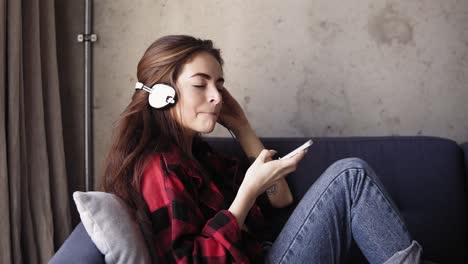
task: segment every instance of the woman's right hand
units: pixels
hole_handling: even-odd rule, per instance
[[[272,186],[275,182],[296,170],[298,164],[303,158],[306,151],[304,150],[290,158],[278,160],[272,160],[272,157],[277,151],[263,149],[259,155],[253,163],[248,169],[239,190],[255,197],[256,198]]]
[[[263,149],[256,159],[246,172],[244,179],[233,202],[230,207],[229,210],[235,217],[239,225],[243,227],[246,216],[253,205],[257,197],[267,190],[276,182],[290,173],[296,170],[298,163],[304,156],[306,151],[304,150],[290,158],[278,160],[270,160],[277,151]]]

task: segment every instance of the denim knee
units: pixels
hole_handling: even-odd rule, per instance
[[[351,157],[347,158],[341,159],[333,163],[330,167],[334,167],[335,170],[341,172],[350,169],[359,169],[365,172],[365,173],[361,175],[364,175],[372,179],[374,183],[383,187],[383,185],[380,178],[375,172],[373,169],[367,162],[360,158],[356,157]],[[357,176],[361,174],[355,174],[351,173],[353,174],[346,174],[349,175]]]
[[[370,167],[368,163],[362,159],[357,157],[348,157],[350,158],[345,158],[335,161],[331,166],[337,167],[348,168],[352,168],[369,169]]]
[[[364,171],[366,175],[372,178],[376,178],[377,177],[375,173],[371,167],[367,162],[360,158],[356,157],[351,157],[347,158],[344,158],[336,161],[329,167],[337,171],[341,172],[350,169],[359,169]],[[353,175],[355,174],[350,174]]]

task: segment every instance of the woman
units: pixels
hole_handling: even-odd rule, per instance
[[[268,207],[281,208],[293,203],[293,198],[284,177],[295,170],[304,156],[305,150],[288,159],[273,159],[274,150],[266,150],[256,135],[241,107],[224,86],[223,63],[219,50],[214,48],[211,41],[198,39],[188,36],[178,35],[163,37],[155,41],[146,51],[139,63],[137,71],[138,83],[130,103],[121,116],[105,166],[103,190],[116,194],[135,210],[135,215],[140,222],[154,258],[163,263],[175,262],[240,263],[298,263],[302,262],[335,263],[342,262],[353,238],[371,263],[381,263],[402,260],[419,261],[421,249],[418,243],[412,240],[398,211],[375,174],[364,161],[354,158],[340,160],[328,168],[302,199],[275,241],[265,230],[264,210]],[[201,139],[200,135],[212,132],[217,122],[233,132],[248,157],[254,161],[246,171],[238,160],[228,158],[216,153]]]

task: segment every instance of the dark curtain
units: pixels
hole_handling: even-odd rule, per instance
[[[55,9],[53,0],[0,0],[0,55],[2,60],[0,74],[0,263],[47,263],[58,245],[62,244],[70,232],[71,226],[69,200],[63,136],[62,115],[57,60]]]

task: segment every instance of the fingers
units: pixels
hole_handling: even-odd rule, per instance
[[[285,173],[290,173],[296,170],[299,162],[304,158],[305,154],[307,151],[306,150],[302,150],[295,155],[289,158],[285,159],[277,160],[278,161],[278,165],[284,174]]]
[[[263,162],[264,162],[265,158],[266,160],[266,156],[267,156],[269,151],[265,149],[263,149],[258,156],[254,162],[254,163]]]
[[[284,159],[278,160],[280,161],[286,166],[290,164],[297,163],[302,159],[305,155],[306,150],[301,150],[303,151],[299,151],[298,153],[291,157]]]
[[[278,152],[274,150],[263,149],[257,158],[254,162],[256,164],[263,163],[263,166],[269,167],[273,175],[276,175],[281,178],[292,172],[294,172],[297,168],[298,164],[302,159],[306,155],[304,150],[299,152],[291,158],[278,160],[271,160],[272,156]]]
[[[260,162],[264,163],[270,160],[272,159],[270,158],[278,152],[274,150],[271,150],[263,149],[260,153],[255,161],[256,162]]]
[[[223,89],[222,88],[220,93],[223,95],[224,99],[231,98],[232,98],[232,96],[229,92],[225,86]]]
[[[277,152],[276,150],[269,150],[269,153],[268,153],[266,161],[271,161],[273,156],[278,153]]]
[[[307,149],[303,150],[298,153],[292,157],[290,158],[293,160],[297,163],[303,159],[307,151]]]

